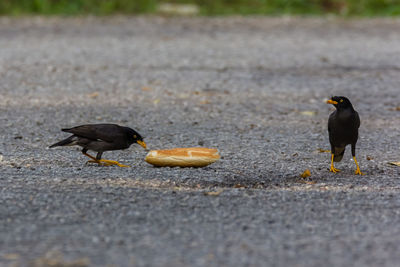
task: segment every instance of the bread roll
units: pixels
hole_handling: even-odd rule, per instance
[[[220,159],[220,156],[217,149],[204,148],[200,147],[195,147],[191,148],[177,148],[165,150],[153,150],[148,153],[145,159],[145,161],[155,166],[166,167],[166,166],[173,167],[203,167],[215,162]]]

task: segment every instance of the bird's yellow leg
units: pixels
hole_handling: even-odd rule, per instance
[[[90,162],[96,162],[97,164],[97,162],[96,158],[92,156],[87,153],[83,153],[84,155],[92,159],[93,160],[87,161]]]
[[[355,156],[354,155],[353,159],[355,163],[357,168],[356,169],[355,174],[358,175],[363,175],[365,174],[361,172],[357,161]]]
[[[99,164],[103,164],[105,166],[118,165],[116,166],[123,167],[130,167],[130,166],[122,164],[119,163],[119,162],[111,160],[100,159],[98,162]]]
[[[106,160],[102,159],[98,160],[94,157],[90,155],[87,153],[82,153],[86,156],[92,159],[86,162],[89,163],[96,163],[100,165],[107,166],[116,165],[120,167],[130,167],[130,166],[122,164],[119,163],[119,162],[111,160]]]
[[[88,163],[95,163],[100,164],[98,160],[94,157],[87,153],[83,153],[84,155],[92,159],[88,161],[86,162]]]
[[[333,161],[334,159],[334,154],[331,154],[331,161],[330,172],[336,173],[341,171],[340,170],[335,168],[334,165]]]

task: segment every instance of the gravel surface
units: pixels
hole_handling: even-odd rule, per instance
[[[0,266],[138,266],[398,266],[400,259],[400,168],[387,163],[400,160],[400,20],[383,19],[359,20],[278,18],[207,18],[115,17],[111,18],[42,18],[0,18]],[[68,136],[61,128],[82,124],[110,122],[132,127],[140,132],[151,149],[196,146],[217,147],[223,159],[205,168],[154,168],[142,160],[147,152],[137,145],[127,150],[103,153],[105,159],[118,160],[132,168],[102,167],[86,164],[86,159],[75,146],[48,150],[48,145]],[[327,120],[334,107],[323,102],[332,95],[346,95],[361,116],[360,137],[357,148],[357,157],[365,176],[354,176],[355,166],[348,147],[343,161],[335,165],[343,171],[337,174],[329,173],[330,155],[320,150],[329,150]],[[307,168],[312,176],[303,180],[299,175]]]

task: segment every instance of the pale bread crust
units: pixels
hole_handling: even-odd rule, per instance
[[[153,150],[148,153],[145,159],[147,162],[153,165],[163,167],[169,166],[170,167],[203,167],[215,162],[220,159],[217,149],[204,148],[200,147],[193,147],[191,148],[177,148],[165,150]]]

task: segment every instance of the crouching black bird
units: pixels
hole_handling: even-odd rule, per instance
[[[351,150],[354,161],[356,165],[356,169],[355,174],[362,175],[355,154],[356,145],[358,138],[358,129],[360,125],[360,119],[358,113],[354,109],[350,101],[346,97],[340,96],[335,96],[325,102],[334,105],[336,109],[329,117],[328,124],[329,139],[331,146],[331,162],[330,171],[335,173],[341,171],[335,168],[333,162],[339,162],[343,157],[345,151],[345,147],[349,144],[351,145]]]
[[[60,146],[70,146],[77,145],[82,147],[82,153],[91,159],[87,162],[96,163],[105,166],[116,165],[120,167],[130,167],[122,164],[116,161],[101,159],[103,151],[120,150],[129,148],[133,143],[137,143],[146,149],[146,145],[141,135],[131,128],[121,126],[114,124],[89,124],[61,130],[65,132],[72,133],[73,135],[65,139],[50,146],[49,148]],[[89,150],[96,151],[97,153],[96,157],[91,156],[86,152]]]

